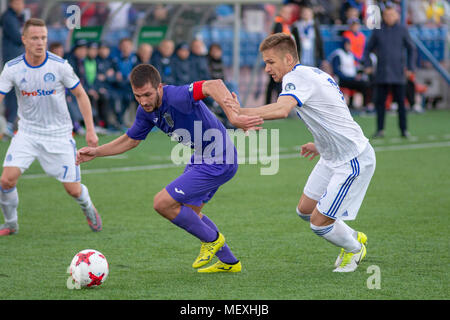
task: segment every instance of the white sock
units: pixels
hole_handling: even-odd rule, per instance
[[[344,248],[345,251],[355,253],[361,250],[361,244],[357,240],[357,232],[351,228],[341,220],[336,220],[334,223],[326,226],[317,226],[310,224],[312,231],[318,235],[324,238],[336,246]]]
[[[299,217],[305,221],[309,222],[310,220],[311,214],[305,214],[301,212],[300,211],[297,205],[296,210],[296,211]]]
[[[17,213],[17,209],[19,201],[17,189],[18,188],[14,187],[7,190],[0,188],[0,203],[3,213],[5,219],[5,223],[9,224],[13,224],[17,223],[18,217]]]
[[[92,202],[89,195],[88,189],[85,185],[81,184],[82,191],[80,197],[75,199],[80,206],[83,211],[85,211],[91,208],[92,206]]]

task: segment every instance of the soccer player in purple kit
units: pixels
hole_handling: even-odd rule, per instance
[[[142,64],[135,67],[130,74],[130,82],[135,97],[139,104],[134,123],[125,134],[106,144],[96,147],[85,147],[77,151],[77,164],[99,157],[121,154],[137,146],[155,126],[170,136],[176,138],[179,142],[190,146],[195,151],[182,174],[154,196],[153,206],[156,211],[177,226],[187,231],[201,241],[200,253],[192,265],[196,269],[208,264],[216,254],[219,260],[211,266],[199,269],[198,272],[210,273],[215,272],[240,272],[242,268],[241,262],[234,256],[214,222],[201,212],[205,203],[209,201],[220,187],[234,176],[238,167],[237,152],[225,128],[201,100],[207,97],[214,99],[220,106],[224,106],[224,98],[232,96],[221,80],[198,81],[191,84],[181,86],[163,85],[158,71],[152,65]],[[258,130],[263,121],[259,116],[251,116],[239,115],[229,108],[223,107],[225,113],[232,124],[245,130]]]

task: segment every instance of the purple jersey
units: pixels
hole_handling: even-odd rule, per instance
[[[132,127],[128,129],[127,134],[130,138],[137,140],[144,140],[153,127],[157,127],[169,136],[175,138],[178,142],[189,146],[195,151],[191,161],[196,164],[204,163],[211,164],[237,164],[237,152],[224,126],[202,101],[194,99],[193,92],[193,84],[190,85],[178,86],[167,85],[163,87],[163,92],[162,103],[160,107],[152,112],[148,113],[139,105],[137,109],[136,117]]]

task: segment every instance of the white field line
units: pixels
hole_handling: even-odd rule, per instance
[[[141,166],[125,167],[90,169],[82,170],[82,175],[105,173],[140,171],[145,171],[169,168],[182,167],[185,165],[178,165],[171,163],[160,164]],[[442,142],[437,142],[414,144],[383,146],[374,147],[375,152],[396,151],[420,149],[450,147],[450,141],[446,141]],[[46,174],[25,174],[20,178],[25,179],[34,179],[48,177]],[[299,153],[279,154],[278,159],[288,159],[300,157]],[[245,163],[254,163],[258,161],[257,157],[247,157]],[[263,163],[266,163],[272,159],[272,156],[268,156],[258,160]]]

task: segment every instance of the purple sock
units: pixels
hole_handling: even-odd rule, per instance
[[[238,262],[238,260],[233,254],[227,244],[225,243],[223,247],[216,252],[216,255],[220,261],[221,261],[228,264],[234,264]],[[210,220],[207,216],[203,214],[203,216],[201,220],[212,229],[213,229],[218,232],[219,232],[218,228],[217,227],[212,220]]]
[[[217,231],[211,228],[201,220],[199,216],[190,208],[182,205],[179,213],[171,222],[181,228],[185,230],[199,239],[203,242],[211,242],[217,239],[218,235]]]

